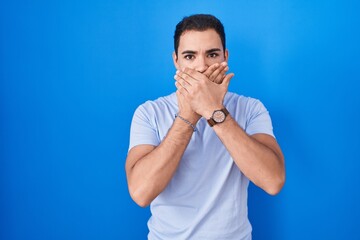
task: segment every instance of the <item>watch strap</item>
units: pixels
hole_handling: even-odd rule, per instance
[[[212,117],[211,118],[207,120],[207,121],[211,128],[212,127],[215,125],[216,125],[216,123]]]

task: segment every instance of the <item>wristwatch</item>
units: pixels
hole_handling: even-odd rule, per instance
[[[225,107],[219,110],[215,110],[212,115],[207,121],[210,126],[211,127],[212,127],[217,124],[221,123],[225,121],[226,117],[229,113],[227,109]]]

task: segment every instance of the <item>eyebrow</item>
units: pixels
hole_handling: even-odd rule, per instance
[[[207,54],[215,52],[218,52],[222,50],[218,48],[211,48],[213,49],[206,50],[206,52]],[[190,50],[186,50],[181,53],[183,54],[195,54],[198,52]]]
[[[212,48],[214,49],[210,49],[205,52],[207,53],[219,52],[222,50],[218,48]]]

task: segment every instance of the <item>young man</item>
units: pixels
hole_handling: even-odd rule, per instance
[[[143,104],[136,109],[132,122],[129,151],[126,163],[126,171],[130,195],[136,203],[143,207],[151,204],[151,217],[148,223],[149,230],[148,239],[251,239],[251,227],[247,215],[247,189],[249,180],[272,195],[277,194],[283,186],[285,179],[284,159],[281,151],[273,135],[272,126],[268,112],[260,101],[228,92],[228,85],[234,74],[225,74],[228,70],[227,62],[229,54],[225,44],[225,35],[223,26],[218,19],[210,15],[193,15],[183,19],[176,27],[174,38],[175,50],[173,54],[174,64],[177,70],[175,76],[176,93]]]

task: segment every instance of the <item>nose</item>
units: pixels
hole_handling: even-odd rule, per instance
[[[205,72],[208,67],[208,65],[205,58],[201,56],[202,57],[198,57],[197,60],[197,62],[195,68],[195,70],[201,73]]]

